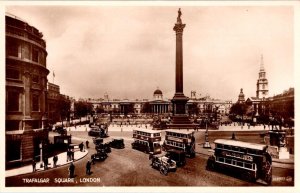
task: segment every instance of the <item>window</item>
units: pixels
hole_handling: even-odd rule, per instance
[[[24,46],[23,44],[22,51],[22,58],[29,59],[30,59],[29,49],[29,45],[25,44]]]
[[[18,44],[14,41],[7,41],[6,46],[6,50],[8,55],[11,56],[18,57]]]
[[[245,168],[252,169],[252,164],[248,163],[245,163]]]
[[[15,140],[9,139],[11,140],[7,140],[6,145],[6,161],[10,161],[17,160],[21,159],[21,139],[17,139]],[[13,150],[13,151],[10,150],[14,149]]]
[[[39,111],[39,96],[37,94],[33,94],[32,97],[32,111]]]
[[[7,94],[7,110],[10,111],[19,111],[19,93],[15,91],[9,91]]]
[[[256,156],[257,152],[257,151],[253,149],[248,149],[248,153],[251,154],[255,154]]]
[[[225,159],[225,163],[230,164],[232,163],[232,159]]]
[[[19,129],[19,125],[20,121],[10,120],[6,120],[5,124],[6,122],[5,127],[6,131],[20,130]]]
[[[216,159],[220,162],[224,162],[224,158],[223,157],[219,157]]]
[[[39,54],[38,49],[36,49],[34,48],[32,52],[32,59],[34,62],[38,62],[38,58]]]
[[[19,80],[20,78],[20,74],[19,70],[13,69],[6,69],[6,78],[14,79]]]
[[[234,151],[240,152],[238,151],[240,151],[239,147],[233,146],[232,149]]]
[[[221,144],[217,144],[217,148],[218,148],[222,149],[223,147],[223,145]]]
[[[237,161],[236,165],[241,167],[245,167],[244,166],[243,162]]]
[[[32,82],[35,83],[39,83],[39,76],[37,75],[33,75],[32,78]]]

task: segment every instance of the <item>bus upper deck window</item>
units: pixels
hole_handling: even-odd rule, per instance
[[[232,159],[225,159],[225,163],[232,164]]]
[[[240,161],[237,161],[237,166],[244,167],[244,163]]]
[[[240,148],[235,146],[234,147],[233,145],[232,150],[239,152],[240,150]]]
[[[248,153],[251,154],[257,154],[257,151],[253,149],[248,149]]]
[[[249,169],[252,169],[252,164],[248,163],[245,163],[245,167]]]

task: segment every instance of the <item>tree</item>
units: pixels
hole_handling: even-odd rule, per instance
[[[92,112],[92,106],[91,104],[84,101],[77,101],[79,102],[75,102],[74,106],[75,110],[77,116],[79,117],[81,123],[81,117],[82,117],[86,116]]]
[[[62,122],[62,127],[63,125],[63,120],[68,119],[69,122],[70,118],[70,114],[71,102],[68,97],[64,96],[65,95],[60,95],[59,99],[58,100],[57,107],[58,105],[57,111],[59,112],[57,112],[60,116],[60,118]]]
[[[230,113],[236,115],[238,115],[242,117],[242,122],[243,120],[243,116],[246,114],[248,107],[245,103],[236,103],[234,104],[233,104],[230,110]]]

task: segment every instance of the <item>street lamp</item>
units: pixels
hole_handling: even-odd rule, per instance
[[[42,140],[40,144],[39,143],[40,153],[40,168],[44,167],[43,166],[43,155],[42,157],[43,153],[43,150],[42,152],[43,147]]]
[[[203,148],[211,148],[211,147],[208,137],[208,131],[207,122],[207,118],[205,118],[206,127],[205,138],[205,143],[203,144]]]

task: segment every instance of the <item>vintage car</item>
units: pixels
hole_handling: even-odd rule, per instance
[[[93,129],[92,127],[88,133],[89,136],[101,137],[103,138],[108,137],[107,132],[106,130],[98,127],[94,127]]]
[[[62,135],[66,135],[67,134],[67,130],[61,126],[56,126],[54,131]]]
[[[103,139],[99,137],[95,138],[93,138],[93,142],[96,146],[103,143]]]
[[[104,149],[106,153],[110,153],[111,151],[110,142],[106,142],[106,143],[103,144],[103,143],[96,145],[95,149],[97,150],[100,149]]]
[[[121,149],[125,148],[124,139],[120,138],[118,139],[113,139],[110,143],[110,147],[114,148]]]
[[[108,156],[105,150],[106,149],[97,149],[97,153],[93,154],[92,153],[91,159],[93,160],[100,161],[104,161]]]
[[[169,149],[171,150],[168,150],[165,156],[176,162],[176,165],[180,167],[180,166],[184,166],[186,163],[186,156],[184,151],[182,151],[174,149]]]
[[[173,171],[175,172],[177,168],[176,163],[175,161],[165,156],[155,156],[155,154],[152,158],[151,166],[154,168],[159,170],[162,174],[166,175],[169,173],[167,172]]]

